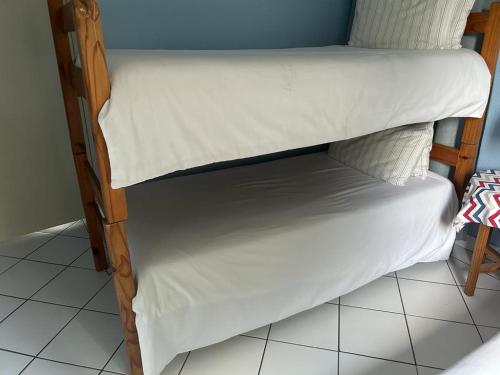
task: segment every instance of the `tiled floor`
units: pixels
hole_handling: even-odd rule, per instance
[[[500,331],[500,275],[481,275],[475,297],[466,297],[462,291],[470,255],[470,241],[457,241],[450,261],[418,265],[381,278],[354,292],[311,310],[210,347],[179,355],[161,375],[336,375],[432,375],[440,372]],[[127,374],[127,364],[111,279],[108,274],[94,272],[86,231],[82,221],[29,235],[0,245],[0,375],[66,375]]]

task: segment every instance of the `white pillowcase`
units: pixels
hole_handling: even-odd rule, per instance
[[[347,140],[332,143],[328,152],[329,156],[352,168],[356,169],[366,174],[399,186],[404,186],[411,176],[426,177],[429,163],[430,151],[432,147],[433,133],[433,123],[421,123],[391,129]]]
[[[349,46],[367,48],[394,48],[417,49],[461,49],[461,41],[468,17],[475,0],[357,0],[354,20],[349,42]]]

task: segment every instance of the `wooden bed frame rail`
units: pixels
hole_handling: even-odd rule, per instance
[[[103,35],[98,0],[47,0],[70,138],[72,151],[93,253],[96,271],[108,268],[106,249],[108,250],[131,370],[132,375],[139,375],[143,373],[138,337],[135,322],[135,315],[132,309],[132,300],[136,293],[136,281],[132,270],[124,222],[128,217],[125,189],[111,189],[110,166],[106,144],[98,122],[98,113],[110,96],[111,88],[106,61]],[[458,194],[462,195],[468,180],[474,169],[484,122],[484,117],[480,119],[466,119],[460,147],[455,148],[435,143],[431,153],[431,159],[447,164],[455,168],[453,181]],[[483,33],[484,37],[481,52],[493,76],[500,47],[500,3],[492,3],[489,12],[475,13],[469,15],[466,32],[471,33]],[[80,97],[87,101],[90,115],[90,123],[96,162],[94,167],[89,163],[79,100]],[[70,34],[75,33],[81,67],[75,66],[71,51]]]

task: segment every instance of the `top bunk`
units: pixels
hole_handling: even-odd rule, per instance
[[[173,172],[218,162],[251,157],[347,139],[403,125],[435,121],[450,117],[481,117],[487,105],[490,85],[490,74],[482,56],[471,50],[431,50],[371,49],[342,46],[330,46],[314,48],[214,51],[124,50],[108,50],[106,54],[111,85],[111,96],[100,112],[99,121],[109,152],[112,188],[125,187]]]
[[[89,174],[86,189],[92,191],[107,223],[118,223],[128,218],[124,187],[177,170],[195,166],[345,139],[401,125],[438,120],[450,116],[467,117],[459,148],[435,143],[431,155],[432,159],[455,168],[453,180],[458,194],[462,194],[476,161],[490,86],[490,74],[494,73],[500,45],[500,4],[494,2],[488,12],[469,14],[465,33],[483,33],[481,56],[470,50],[371,50],[340,46],[270,50],[206,51],[163,51],[105,50],[98,0],[48,0],[73,152],[78,168]],[[78,97],[86,98],[91,126],[91,138],[84,134]],[[74,65],[69,35],[75,33],[80,66]],[[86,145],[93,149],[92,166],[88,161]]]

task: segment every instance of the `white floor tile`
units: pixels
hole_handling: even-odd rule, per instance
[[[365,357],[344,353],[340,353],[339,375],[416,375],[416,366],[405,364],[372,358]]]
[[[90,270],[69,267],[33,296],[32,299],[41,301],[61,304],[76,307],[82,307],[103,287],[105,283],[109,281],[110,276],[103,272],[98,272]]]
[[[294,345],[270,341],[267,346],[262,365],[260,375],[326,375],[333,375],[337,374],[338,353],[333,351],[317,349]]]
[[[130,373],[129,368],[128,358],[126,353],[126,349],[124,343],[122,343],[119,349],[113,356],[110,361],[106,366],[104,370],[110,371],[116,373],[127,375]],[[176,356],[168,365],[162,372],[161,375],[178,375],[179,372],[187,356],[187,352]]]
[[[85,238],[89,238],[89,235],[86,226],[83,221],[77,221],[72,225],[61,233],[62,235],[67,236],[71,236]]]
[[[185,361],[188,354],[189,353],[184,353],[176,356],[173,361],[169,363],[167,367],[164,369],[160,375],[178,375]]]
[[[327,349],[338,350],[338,305],[323,304],[315,308],[296,315],[276,323],[272,324],[269,339],[274,340]]]
[[[387,359],[400,361],[409,363],[413,363],[413,358],[409,336],[404,316],[399,314],[384,312],[341,306],[340,327],[340,350],[352,353]]]
[[[339,300],[340,300],[338,297],[334,299],[329,301],[328,303],[333,304],[339,305],[337,304],[339,304]]]
[[[112,357],[109,362],[105,367],[104,370],[106,370],[122,374],[129,375],[129,366],[127,354],[126,352],[126,348],[124,343],[122,343],[119,348],[116,352]]]
[[[476,324],[500,328],[500,291],[487,290],[483,289],[476,289],[475,293],[473,297],[466,296],[462,289],[461,291],[470,310]]]
[[[26,298],[30,297],[61,271],[64,267],[62,266],[36,262],[23,260],[8,270],[4,273],[0,275],[0,293],[17,297]]]
[[[36,358],[23,373],[23,375],[98,375],[100,371],[91,369],[74,366],[67,364],[59,363]]]
[[[122,334],[120,318],[117,316],[88,311],[81,311],[47,347],[43,351],[40,355],[40,357],[73,364],[95,368],[102,368],[111,357],[122,341]]]
[[[385,275],[387,277],[394,277],[395,279],[396,275],[396,272],[391,272]]]
[[[87,309],[105,312],[119,314],[119,311],[117,305],[117,300],[115,292],[113,280],[110,280],[106,286],[84,307]]]
[[[15,375],[20,373],[32,359],[32,357],[4,351],[0,350],[0,375]]]
[[[446,261],[437,261],[439,262],[419,263],[413,266],[397,272],[398,277],[403,278],[426,281],[433,282],[444,283],[448,284],[455,285],[455,282],[447,264]]]
[[[442,372],[442,370],[440,370],[432,368],[420,366],[416,366],[418,367],[418,375],[440,375]]]
[[[494,336],[498,334],[500,334],[500,329],[495,328],[478,326],[478,329],[484,342],[488,341],[489,340]]]
[[[242,335],[246,336],[259,338],[264,339],[266,339],[268,335],[269,331],[269,325],[263,327],[261,327],[257,329],[250,331]]]
[[[0,322],[4,319],[12,312],[24,302],[25,300],[21,299],[4,296],[0,296]]]
[[[470,315],[457,287],[454,285],[447,285],[402,279],[399,282],[404,305],[406,313],[412,315],[468,323],[473,323]]]
[[[36,232],[34,233],[3,242],[0,242],[0,255],[10,256],[15,257],[22,258],[29,254],[48,241],[54,236],[46,233],[40,233]]]
[[[459,285],[464,286],[466,282],[469,270],[469,266],[466,264],[454,258],[450,258],[450,260],[448,261],[453,274]],[[476,286],[478,288],[500,290],[500,280],[493,277],[489,275],[484,273],[480,273],[478,279]]]
[[[407,318],[416,358],[417,364],[426,366],[435,367],[443,369],[447,368],[472,351],[480,345],[481,341],[476,328],[472,325],[428,319],[408,316]]]
[[[265,341],[258,339],[239,336],[218,344],[191,352],[186,362],[182,371],[182,375],[220,375],[224,374],[253,375],[257,374],[260,364],[265,343]]]
[[[344,305],[354,306],[374,309],[394,312],[403,313],[401,299],[396,279],[389,277],[382,277],[369,284],[342,297],[340,302]]]
[[[88,249],[90,250],[85,251],[81,256],[74,261],[71,265],[72,266],[90,269],[94,270],[95,268],[93,255],[91,249]]]
[[[5,271],[16,263],[19,262],[19,259],[10,258],[8,257],[0,256],[0,273],[4,272]]]
[[[40,232],[54,234],[58,234],[69,227],[70,226],[76,222],[70,222],[68,223],[67,223],[59,225],[49,228],[38,231]]]
[[[79,310],[70,308],[36,302],[28,301],[0,324],[0,348],[14,351],[30,355],[36,355],[64,326]]]
[[[455,244],[452,251],[451,256],[467,264],[470,264],[472,255],[472,251],[469,250],[457,244]]]
[[[87,239],[71,237],[58,236],[41,247],[26,258],[29,259],[53,263],[68,265],[77,259],[86,250],[91,246]]]

